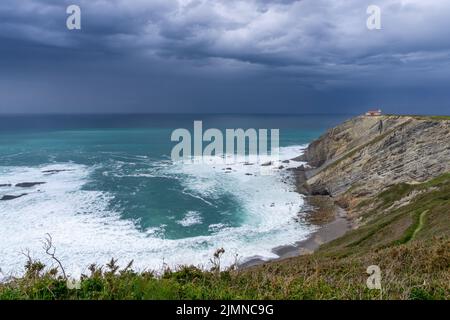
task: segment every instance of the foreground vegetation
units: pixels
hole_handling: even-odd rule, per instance
[[[37,263],[28,264],[25,276],[0,286],[0,299],[7,299],[449,299],[449,283],[450,241],[443,239],[435,239],[429,243],[417,242],[381,250],[362,256],[341,258],[320,256],[306,256],[269,264],[246,270],[232,270],[220,272],[205,272],[192,267],[184,267],[177,271],[166,271],[160,279],[151,273],[137,273],[129,269],[119,270],[113,262],[103,268],[91,267],[89,275],[83,276],[79,290],[68,288],[65,279],[54,270],[43,271],[44,265]],[[382,290],[369,290],[366,286],[366,268],[373,264],[379,265],[382,271]]]
[[[421,184],[398,184],[375,197],[359,202],[357,209],[364,213],[359,216],[361,226],[342,237],[321,247],[316,253],[244,269],[234,268],[219,272],[221,250],[215,253],[214,262],[216,267],[208,271],[200,270],[194,267],[183,267],[176,270],[165,270],[160,277],[151,272],[138,273],[132,270],[132,264],[121,270],[114,260],[102,268],[92,264],[87,275],[83,275],[79,289],[69,289],[61,266],[57,269],[47,269],[42,263],[29,259],[24,277],[14,278],[0,285],[0,299],[450,299],[450,174],[445,174],[435,179]],[[366,270],[369,265],[378,265],[382,273],[382,290],[369,290],[366,285],[367,275]]]

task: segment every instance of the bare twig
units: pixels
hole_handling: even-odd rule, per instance
[[[55,256],[56,248],[53,244],[52,238],[50,234],[48,233],[47,232],[47,236],[43,242],[43,247],[47,255],[48,255],[55,261],[56,261],[60,268],[63,274],[64,279],[67,279],[66,273],[64,268],[60,260]]]
[[[28,249],[24,249],[26,250],[22,250],[21,254],[22,252],[22,256],[23,254],[27,259],[27,264],[31,264],[33,260],[31,257],[30,250]]]

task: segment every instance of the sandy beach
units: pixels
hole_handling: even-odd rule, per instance
[[[275,259],[265,260],[260,257],[252,257],[239,266],[245,268],[262,264],[271,261],[277,261],[301,255],[310,254],[319,248],[323,244],[335,240],[343,235],[352,228],[352,224],[344,209],[336,206],[336,212],[333,221],[320,226],[318,230],[313,233],[305,240],[299,241],[294,244],[276,247],[272,251],[280,257]]]

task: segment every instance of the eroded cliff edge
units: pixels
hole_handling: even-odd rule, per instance
[[[391,116],[359,116],[351,119],[336,127],[329,130],[322,136],[310,144],[302,158],[309,166],[304,171],[304,179],[299,179],[299,189],[307,190],[311,195],[330,195],[343,206],[351,210],[364,199],[372,197],[382,192],[391,186],[402,183],[419,184],[450,171],[450,118],[439,117]]]

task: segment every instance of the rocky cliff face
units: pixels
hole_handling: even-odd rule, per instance
[[[450,120],[430,117],[396,116],[358,116],[332,129],[310,145],[302,158],[312,167],[306,169],[305,174],[307,181],[307,187],[312,194],[328,194],[334,197],[340,198],[344,197],[351,198],[365,197],[377,194],[392,185],[404,182],[412,184],[422,182],[446,172],[450,172]]]

